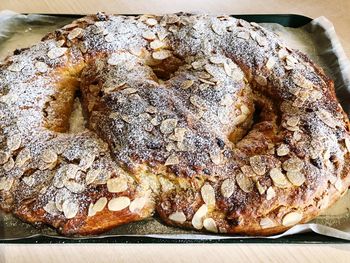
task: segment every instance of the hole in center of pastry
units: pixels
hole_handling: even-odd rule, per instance
[[[43,111],[43,118],[44,126],[48,129],[57,132],[77,132],[82,131],[85,124],[84,116],[80,102],[80,80],[79,76],[81,71],[81,67],[77,67],[72,71],[62,72],[61,78],[57,82],[52,84],[56,87],[54,94],[50,95],[45,103]]]

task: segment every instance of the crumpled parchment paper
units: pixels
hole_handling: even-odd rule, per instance
[[[350,63],[339,41],[331,22],[324,17],[320,17],[300,28],[290,28],[271,23],[261,25],[273,31],[281,37],[290,47],[298,49],[309,55],[314,61],[323,67],[326,73],[334,80],[338,97],[345,111],[350,115]],[[67,17],[39,15],[22,15],[6,10],[0,12],[0,60],[9,55],[17,48],[23,48],[39,41],[47,33],[69,23],[74,19]],[[350,240],[350,193],[346,193],[339,201],[308,224],[298,225],[281,234],[268,237],[258,237],[273,239],[285,236],[312,231],[319,234],[343,239]],[[114,236],[145,236],[158,238],[201,239],[209,240],[218,239],[239,239],[252,237],[213,235],[201,234],[197,232],[184,230],[163,225],[156,217],[145,221],[132,223],[118,227],[105,234],[98,236],[100,238]],[[48,228],[37,229],[13,217],[12,215],[0,211],[0,239],[6,240],[30,237],[41,235],[55,237],[60,237],[54,230]],[[75,237],[81,239],[90,237]]]

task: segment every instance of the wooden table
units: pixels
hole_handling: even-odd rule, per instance
[[[316,244],[302,245],[233,244],[149,244],[81,244],[39,245],[0,245],[0,262],[66,262],[129,262],[189,262],[193,263],[200,262],[290,262],[350,262],[350,244],[330,245],[320,245]],[[10,9],[18,12],[29,13],[95,13],[99,11],[105,11],[109,13],[161,13],[185,11],[190,12],[223,13],[231,14],[282,13],[288,14],[292,13],[305,15],[314,18],[324,15],[332,21],[349,58],[350,56],[350,0],[344,0],[287,0],[283,1],[273,0],[258,1],[246,0],[189,0],[169,1],[107,0],[103,1],[97,0],[44,0],[40,1],[0,0],[0,9]]]

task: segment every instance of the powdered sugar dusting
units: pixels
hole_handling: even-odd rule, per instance
[[[331,83],[305,55],[290,49],[270,32],[256,24],[226,16],[186,15],[144,16],[138,17],[96,15],[80,19],[48,36],[42,42],[5,60],[0,71],[0,119],[4,164],[0,169],[2,195],[10,195],[1,205],[15,210],[30,198],[34,200],[29,207],[37,216],[36,220],[51,224],[60,220],[63,233],[79,233],[80,229],[65,229],[70,218],[81,218],[81,225],[88,224],[88,208],[102,197],[117,201],[120,193],[109,193],[106,185],[108,180],[116,178],[127,182],[127,190],[121,194],[129,201],[141,196],[147,199],[138,219],[150,216],[154,212],[155,200],[161,217],[169,223],[169,216],[178,210],[184,225],[200,228],[205,216],[216,231],[233,232],[253,226],[260,230],[259,217],[270,217],[280,225],[285,215],[297,209],[306,214],[318,208],[317,201],[327,194],[339,196],[349,180],[344,168],[349,162],[344,140],[349,137],[346,121],[337,102],[332,96]],[[302,186],[295,187],[287,181],[288,172],[304,173],[306,179]],[[220,195],[221,183],[228,178],[233,185],[238,180],[234,192],[227,197]],[[215,202],[204,204],[201,188],[205,182]],[[277,155],[274,150],[282,144],[288,149],[284,155]],[[275,194],[273,198],[265,195],[266,188]],[[80,90],[82,106],[74,95]],[[278,176],[270,177],[270,170],[278,171]],[[255,108],[260,108],[261,114],[254,117]],[[280,207],[279,211],[270,211],[270,207]]]

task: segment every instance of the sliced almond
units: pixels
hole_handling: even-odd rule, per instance
[[[219,151],[211,151],[209,154],[211,160],[214,164],[218,165],[222,164],[223,160],[223,156],[221,152]]]
[[[275,189],[274,191],[273,187],[269,187],[266,192],[266,200],[268,200],[268,201],[275,197],[276,196]]]
[[[157,60],[164,60],[168,58],[172,55],[170,51],[168,50],[158,50],[160,51],[156,51],[152,53],[152,57]]]
[[[22,167],[25,163],[31,159],[31,153],[29,149],[27,148],[25,148],[19,152],[16,158],[16,163],[17,167]],[[1,155],[0,158],[1,159]],[[1,161],[0,162],[1,164]]]
[[[194,81],[192,80],[186,80],[182,82],[180,86],[182,89],[187,89],[191,87],[194,83]]]
[[[34,65],[37,70],[42,73],[43,73],[47,72],[49,67],[48,66],[46,63],[40,61],[36,61]]]
[[[68,49],[64,47],[56,47],[52,49],[47,53],[47,55],[50,59],[54,59],[58,58],[62,56],[66,53]]]
[[[209,61],[214,64],[223,64],[225,61],[222,57],[218,56],[213,56],[209,58]]]
[[[168,33],[165,31],[158,31],[157,34],[160,41],[162,41],[167,37]]]
[[[13,178],[1,177],[0,180],[0,190],[2,190],[9,191],[11,188],[13,184],[14,180]]]
[[[224,26],[218,23],[214,23],[216,24],[212,24],[211,27],[214,32],[219,35],[223,35],[224,34],[226,30]]]
[[[163,120],[160,126],[160,131],[164,134],[168,134],[173,132],[177,125],[178,121],[177,119],[167,119]]]
[[[74,180],[65,180],[64,183],[64,185],[70,192],[75,193],[82,193],[85,189],[85,185],[81,183],[77,182]]]
[[[143,209],[147,202],[147,198],[145,197],[137,197],[139,198],[135,198],[130,204],[129,209],[132,213],[140,213],[142,209]]]
[[[56,152],[51,149],[46,149],[42,154],[41,160],[45,162],[46,163],[52,163],[57,161],[58,156]]]
[[[285,171],[299,171],[303,168],[304,164],[304,162],[298,158],[297,157],[293,157],[283,162],[282,166]]]
[[[235,181],[233,179],[227,178],[229,179],[226,179],[222,182],[220,190],[223,197],[228,198],[234,193],[235,189]]]
[[[152,18],[148,18],[145,22],[146,24],[150,26],[154,26],[157,25],[158,21],[156,19]]]
[[[121,62],[122,61],[120,55],[116,53],[112,53],[109,57],[107,61],[108,64],[114,66],[119,65]],[[119,84],[116,86],[119,87],[124,86]],[[112,87],[115,88],[115,86]]]
[[[224,70],[225,72],[228,76],[232,76],[232,70],[230,66],[228,64],[224,63],[223,66],[224,64]]]
[[[268,43],[266,38],[257,34],[255,37],[255,39],[257,42],[259,46],[263,47],[267,45]]]
[[[122,196],[124,197],[119,197],[111,199],[108,204],[108,209],[111,211],[120,211],[126,208],[130,205],[130,199],[128,197]]]
[[[9,137],[8,136],[7,142],[7,146],[10,151],[14,151],[20,148],[22,140],[21,141],[21,136],[19,134],[15,134],[13,135]]]
[[[142,37],[146,39],[147,40],[151,41],[156,39],[156,37],[155,33],[154,33],[151,31],[145,31],[142,33]]]
[[[211,232],[218,233],[218,231],[215,220],[211,218],[206,218],[205,220],[204,218],[203,224],[204,228],[209,231]]]
[[[99,198],[93,206],[93,210],[96,212],[101,212],[104,208],[106,205],[108,201],[106,197],[103,197]]]
[[[75,38],[80,37],[84,30],[81,28],[77,28],[79,27],[75,28],[69,33],[67,37],[69,40],[73,40]]]
[[[337,124],[334,118],[331,113],[324,109],[318,109],[320,110],[316,111],[316,114],[321,120],[323,122],[328,126],[332,128],[334,128],[338,125]]]
[[[10,158],[9,158],[7,162],[4,164],[3,163],[3,168],[5,172],[7,172],[11,171],[14,167],[15,163],[12,157]]]
[[[174,130],[174,134],[170,135],[169,138],[170,139],[174,141],[181,142],[184,140],[185,132],[186,134],[187,130],[186,128],[175,128]]]
[[[77,174],[80,169],[80,167],[78,165],[74,164],[68,164],[66,167],[66,176],[71,179],[75,179]]]
[[[196,212],[193,217],[192,220],[192,224],[194,228],[198,229],[198,230],[203,228],[203,219],[206,215],[208,211],[208,208],[206,204],[203,204]]]
[[[276,226],[276,224],[272,219],[265,217],[266,218],[262,218],[260,221],[260,225],[262,229],[271,228],[275,226]]]
[[[101,172],[101,170],[99,169],[91,169],[87,172],[86,176],[85,181],[87,185],[88,185],[94,182],[97,177],[98,177]]]
[[[204,100],[200,97],[196,95],[192,95],[190,98],[190,100],[191,104],[192,104],[196,107],[203,110],[207,109],[206,101]]]
[[[0,149],[0,164],[3,164],[7,162],[10,157],[10,154],[4,151],[1,151]]]
[[[256,186],[260,195],[264,194],[267,188],[266,186],[262,186],[258,180],[256,183]]]
[[[130,47],[129,50],[130,53],[138,57],[141,56],[142,52],[142,48],[141,47],[137,47],[133,46],[134,47]]]
[[[283,59],[289,54],[288,51],[284,48],[280,49],[278,52],[278,57],[281,59]]]
[[[290,212],[283,217],[282,221],[282,225],[287,227],[295,225],[301,221],[303,217],[303,215],[301,213],[297,212]]]
[[[215,204],[215,191],[213,187],[209,184],[207,183],[203,185],[201,189],[201,195],[204,202],[209,206],[214,206]]]
[[[280,156],[284,156],[288,155],[290,151],[288,147],[289,146],[285,144],[281,144],[277,149],[277,155]]]
[[[169,214],[169,219],[175,222],[180,223],[184,223],[186,221],[186,217],[184,213],[182,211],[179,211],[175,212],[170,215]]]
[[[80,169],[85,171],[91,167],[95,159],[95,155],[91,153],[88,154],[82,158],[81,159],[79,165]]]
[[[59,214],[59,210],[57,209],[54,201],[49,201],[44,207],[43,205],[43,209],[48,213],[51,215],[55,216]]]
[[[94,204],[92,203],[90,203],[88,209],[88,217],[94,216],[96,213],[96,212],[93,208]]]
[[[279,168],[272,168],[270,172],[270,176],[274,183],[274,185],[280,188],[286,188],[290,186],[290,184],[287,179],[285,175],[283,174]]]
[[[165,166],[174,165],[180,164],[179,163],[179,158],[174,154],[171,155],[166,159]]]
[[[293,116],[293,117],[288,118],[286,123],[287,123],[288,126],[294,127],[298,125],[300,120],[301,119],[297,116]]]
[[[245,165],[241,167],[241,170],[245,176],[251,177],[255,177],[257,174],[253,171],[252,167],[248,165]]]
[[[266,65],[265,65],[268,70],[274,69],[272,68],[275,66],[276,62],[275,58],[271,57],[270,56],[266,63]]]
[[[191,64],[193,68],[197,70],[198,69],[202,68],[206,63],[206,60],[198,60],[191,63]]]
[[[8,70],[14,72],[20,72],[24,67],[25,66],[21,63],[14,63],[7,67]]]
[[[252,191],[254,187],[253,181],[248,177],[241,173],[239,173],[236,177],[236,181],[239,187],[246,193],[248,193]]]
[[[75,202],[69,200],[65,200],[62,205],[62,210],[64,214],[64,216],[68,219],[74,218],[78,212],[79,208],[79,205]]]
[[[286,175],[287,175],[288,180],[294,185],[296,186],[300,186],[304,183],[306,179],[304,174],[299,171],[288,171]]]
[[[150,45],[151,49],[156,50],[161,48],[165,46],[165,43],[159,40],[155,40],[151,42]]]
[[[250,38],[250,35],[248,31],[240,31],[237,35],[237,37],[242,39],[247,40]]]
[[[127,180],[124,178],[119,177],[117,178],[113,178],[108,180],[107,183],[107,188],[110,193],[117,193],[126,191],[128,188]]]
[[[264,175],[266,173],[266,169],[267,169],[266,165],[262,157],[258,155],[250,157],[249,161],[252,168],[254,172],[258,175]]]

